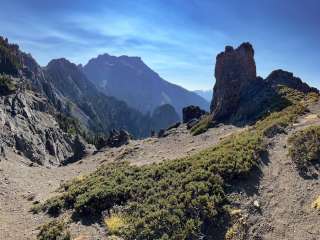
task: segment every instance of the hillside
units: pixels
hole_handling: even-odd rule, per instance
[[[77,66],[65,59],[58,59],[56,60],[52,60],[44,69],[44,73],[47,80],[49,81],[56,91],[58,96],[62,97],[64,101],[64,105],[68,107],[67,113],[74,117],[94,132],[103,132],[107,133],[113,129],[120,129],[122,128],[128,131],[136,137],[149,136],[152,126],[151,119],[137,111],[127,106],[127,104],[112,97],[109,97],[98,91],[96,87],[91,83]]]
[[[246,43],[235,50],[228,48],[226,52],[221,53],[218,58],[227,57],[229,60],[217,61],[216,69],[223,69],[220,76],[226,76],[217,79],[215,96],[224,105],[234,104],[233,111],[223,112],[223,121],[219,122],[221,107],[213,104],[211,119],[213,123],[202,134],[192,135],[186,124],[176,126],[165,132],[161,138],[154,137],[141,140],[132,140],[126,145],[116,148],[104,148],[94,155],[86,157],[79,162],[58,168],[29,167],[19,165],[25,160],[17,155],[12,155],[9,161],[0,161],[4,181],[0,186],[5,195],[2,201],[4,205],[1,217],[4,221],[6,239],[16,239],[22,237],[44,239],[54,239],[58,237],[66,239],[215,239],[235,240],[257,239],[301,239],[312,240],[319,235],[318,199],[317,181],[319,156],[317,144],[320,140],[319,128],[320,104],[318,91],[291,77],[289,82],[284,78],[275,80],[255,78],[255,69],[245,87],[233,89],[233,94],[240,96],[237,101],[228,102],[229,98],[223,98],[221,91],[230,94],[230,89],[223,90],[219,86],[225,86],[228,81],[236,79],[243,83],[241,71],[247,71],[247,62],[253,66],[254,61],[251,46]],[[256,95],[248,112],[244,110],[242,104],[247,104],[247,93],[250,97],[254,89],[261,94],[261,87],[268,90],[270,94]],[[12,222],[20,222],[22,231],[17,232],[12,229]],[[252,118],[246,117],[255,109],[258,113]],[[29,173],[39,184],[32,184]],[[208,121],[207,116],[198,121],[203,125],[202,120]],[[12,204],[12,199],[18,199],[18,204]],[[14,215],[10,214],[13,208],[18,210]],[[238,75],[227,74],[228,69]],[[260,104],[262,100],[267,104],[261,108]],[[242,123],[234,125],[238,119]],[[279,74],[286,77],[292,74]],[[223,64],[227,64],[229,68],[224,68]],[[19,219],[26,219],[22,223]]]
[[[107,95],[112,96],[124,101],[130,106],[144,113],[153,112],[156,107],[165,104],[169,104],[173,106],[178,114],[181,116],[182,108],[189,105],[197,105],[204,109],[209,109],[209,104],[200,96],[181,87],[170,83],[161,78],[158,74],[151,69],[138,57],[133,57],[123,56],[117,57],[104,54],[90,60],[82,69],[88,78],[92,82]]]

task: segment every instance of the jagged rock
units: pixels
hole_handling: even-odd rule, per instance
[[[123,145],[128,144],[131,138],[130,134],[127,131],[123,130],[118,131],[114,129],[111,132],[110,130],[110,135],[108,139],[107,140],[107,146],[112,147],[119,147]]]
[[[243,125],[257,120],[266,114],[289,105],[288,99],[284,98],[279,94],[277,86],[281,85],[285,85],[289,87],[305,93],[310,92],[318,92],[318,90],[310,87],[298,78],[294,77],[292,73],[279,70],[272,72],[266,80],[256,76],[256,67],[254,57],[254,51],[250,43],[244,43],[235,49],[229,46],[226,47],[225,51],[219,54],[216,59],[215,75],[216,81],[214,88],[213,99],[211,105],[211,112],[213,116],[213,121],[218,122],[229,122],[238,125]]]
[[[225,47],[225,52],[218,54],[216,60],[215,74],[216,82],[214,88],[214,97],[211,106],[211,112],[213,113],[214,119],[221,120],[228,117],[238,108],[242,91],[252,82],[256,80],[256,67],[254,59],[254,51],[252,45],[249,43],[244,43],[235,49],[229,46]]]
[[[0,125],[1,129],[0,136],[1,155],[5,156],[7,152],[13,151],[18,153],[38,164],[43,165],[60,165],[68,159],[72,158],[77,159],[85,152],[91,152],[92,145],[80,145],[83,147],[78,149],[79,143],[79,139],[66,133],[61,130],[54,116],[49,112],[50,107],[47,99],[38,95],[31,91],[20,90],[13,94],[6,96],[0,97]]]
[[[187,122],[187,129],[190,129],[196,125],[199,121],[199,120],[200,119],[195,118],[191,119],[191,120]]]
[[[191,105],[184,108],[183,109],[183,123],[188,123],[190,120],[195,119],[200,119],[201,117],[202,116],[207,113],[207,112],[201,109],[197,106],[196,106]]]
[[[304,93],[314,92],[319,93],[319,90],[315,88],[311,87],[300,79],[300,78],[294,76],[293,73],[285,71],[284,71],[280,69],[272,72],[266,79],[267,82],[273,86],[282,85],[292,88]]]
[[[62,162],[64,163],[62,164],[66,164],[78,161],[86,156],[93,154],[96,150],[96,148],[92,145],[88,144],[81,136],[78,135],[74,138],[72,146],[73,151],[74,155]]]

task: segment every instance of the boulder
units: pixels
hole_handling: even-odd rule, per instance
[[[107,140],[107,146],[112,147],[119,147],[123,145],[128,144],[131,138],[131,136],[127,131],[123,130],[118,131],[118,130],[113,129],[110,133],[109,137]]]
[[[201,109],[197,106],[196,106],[191,105],[184,108],[183,109],[183,123],[188,123],[190,120],[195,119],[200,119],[201,117],[202,116],[207,113],[207,112]]]

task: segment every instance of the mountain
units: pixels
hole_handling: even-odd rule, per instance
[[[197,105],[204,109],[209,109],[209,104],[202,97],[181,87],[168,82],[163,79],[143,62],[141,58],[124,56],[117,57],[104,54],[90,60],[83,68],[83,70],[88,79],[94,83],[101,91],[107,95],[112,96],[124,101],[130,106],[144,113],[152,112],[159,106],[167,103],[173,106],[178,114],[181,116],[183,107],[190,105]]]
[[[52,87],[56,90],[56,94],[62,98],[67,108],[67,113],[78,119],[90,130],[94,132],[104,132],[106,133],[113,129],[125,129],[135,136],[140,137],[146,136],[150,133],[151,125],[151,119],[147,116],[142,114],[138,111],[127,106],[125,102],[116,99],[116,98],[108,96],[98,91],[94,84],[88,80],[79,67],[65,59],[58,59],[50,61],[44,69],[45,78],[49,81]]]
[[[56,194],[34,207],[34,212],[42,212],[53,216],[51,222],[44,221],[37,239],[68,239],[70,235],[82,239],[88,236],[103,239],[107,237],[126,240],[141,239],[209,239],[221,240],[268,239],[272,240],[285,239],[314,239],[319,236],[320,210],[319,184],[320,134],[320,106],[318,90],[308,86],[292,74],[281,70],[277,70],[264,79],[257,76],[253,48],[248,42],[234,48],[229,46],[216,57],[214,97],[210,115],[200,116],[198,121],[203,125],[212,120],[211,129],[198,136],[191,135],[185,124],[171,128],[163,137],[133,141],[119,149],[104,149],[76,166],[78,170],[88,163],[94,164],[102,159],[109,159],[106,163],[90,174],[79,176],[78,171],[73,181],[66,181]],[[202,110],[193,106],[186,109],[185,112],[202,114]],[[244,120],[252,125],[234,126],[228,123]],[[8,218],[19,219],[15,214],[6,214],[4,219]],[[47,178],[39,183],[45,187],[48,179],[45,174],[40,174]],[[30,224],[24,229],[35,229],[34,225]],[[171,106],[163,106],[170,111]],[[25,211],[27,217],[32,214]]]
[[[48,93],[53,93],[47,85],[40,68],[32,61],[30,57],[20,51],[18,45],[10,44],[7,39],[0,38],[0,124],[1,128],[0,139],[0,156],[9,159],[16,154],[26,158],[36,165],[59,165],[80,159],[82,157],[88,153],[94,151],[94,147],[85,143],[81,137],[69,133],[63,130],[60,125],[61,119],[57,117],[59,113],[52,103],[55,99]],[[45,92],[51,96],[50,98],[46,96]]]
[[[211,101],[213,97],[213,91],[211,90],[194,90],[193,92],[197,94],[206,100],[206,101],[211,102]]]
[[[160,106],[155,109],[152,115],[152,122],[153,130],[158,131],[161,129],[165,129],[175,123],[181,120],[178,114],[173,107],[169,104],[165,104]]]

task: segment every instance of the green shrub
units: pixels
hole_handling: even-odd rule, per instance
[[[228,202],[225,191],[225,186],[249,175],[252,170],[258,165],[261,153],[265,150],[265,130],[277,123],[284,127],[293,123],[299,115],[304,113],[307,105],[297,104],[286,108],[281,112],[271,114],[245,131],[230,136],[215,146],[188,157],[140,167],[130,165],[124,162],[108,164],[101,167],[95,172],[80,180],[75,179],[63,185],[61,189],[62,193],[57,200],[46,202],[43,209],[61,207],[72,210],[77,217],[103,217],[105,211],[112,212],[116,209],[121,209],[117,212],[125,221],[121,228],[117,229],[117,233],[125,239],[197,239],[209,235],[213,232],[225,233],[229,224],[227,216],[226,206]]]
[[[210,128],[213,127],[212,115],[208,115],[203,117],[199,120],[199,121],[195,126],[191,128],[191,134],[195,136],[205,132]]]
[[[206,228],[220,228],[224,226],[223,217],[226,213],[223,207],[226,202],[224,190],[224,183],[236,177],[242,177],[248,175],[251,169],[256,165],[263,147],[262,137],[255,132],[248,131],[238,135],[234,135],[216,146],[189,157],[141,167],[132,166],[127,163],[115,163],[106,165],[80,181],[76,179],[62,186],[65,192],[57,198],[47,201],[44,205],[44,210],[58,209],[62,206],[73,209],[78,216],[101,216],[103,211],[112,209],[116,206],[124,206],[121,215],[125,217],[127,224],[120,235],[128,239],[151,239],[173,239],[197,239],[200,235],[210,230]]]
[[[67,228],[66,224],[62,221],[56,220],[55,220],[43,225],[40,229],[40,231],[36,238],[39,240],[71,240],[70,232],[67,229]]]
[[[289,138],[288,143],[290,144],[289,153],[292,160],[295,164],[299,172],[303,176],[311,177],[319,175],[316,169],[318,169],[320,165],[320,126],[312,126],[300,131],[295,133]]]

